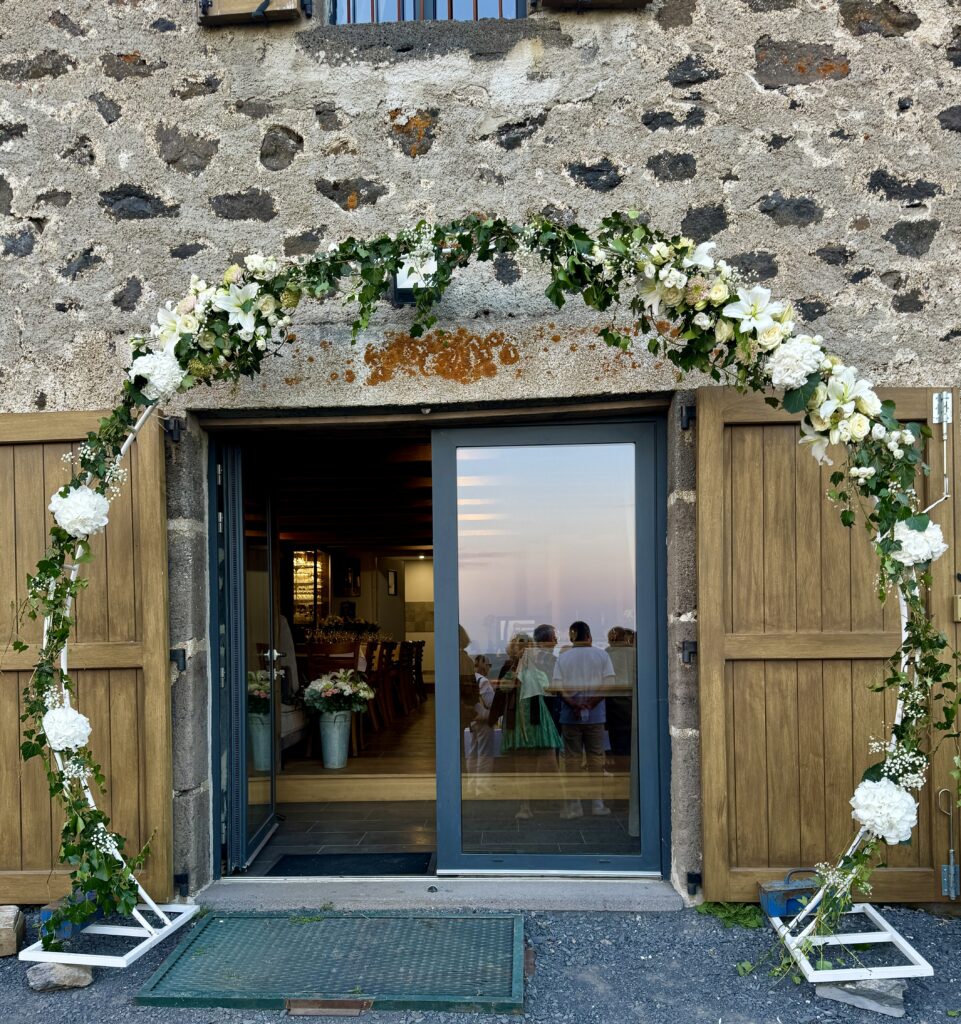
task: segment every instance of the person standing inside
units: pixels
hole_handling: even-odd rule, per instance
[[[616,679],[614,667],[607,652],[593,646],[590,628],[584,621],[574,621],[569,630],[571,646],[559,654],[554,670],[554,683],[562,701],[560,719],[563,742],[562,763],[564,771],[566,798],[560,816],[566,820],[584,816],[581,799],[570,796],[576,789],[572,784],[574,774],[580,772],[586,754],[587,770],[592,782],[592,814],[596,816],[610,815],[610,809],[604,802],[602,789],[605,757],[605,730],[606,714],[605,691],[614,686]]]

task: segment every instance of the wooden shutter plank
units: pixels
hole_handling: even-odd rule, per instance
[[[168,898],[171,887],[171,775],[169,666],[167,661],[166,522],[163,487],[163,438],[158,422],[149,423],[129,458],[130,481],[111,505],[110,526],[95,541],[94,560],[85,568],[90,583],[77,602],[79,641],[71,641],[69,656],[80,709],[90,717],[93,727],[91,747],[106,771],[107,794],[97,800],[135,852],[153,828],[158,831],[143,879],[156,899]],[[67,891],[68,874],[56,865],[61,813],[52,805],[39,760],[22,765],[18,755],[21,693],[29,680],[42,625],[29,619],[19,633],[32,647],[25,654],[7,650],[0,661],[0,762],[0,902],[43,903]],[[70,476],[59,456],[97,426],[100,413],[0,415],[0,586],[7,608],[2,617],[10,633],[10,603],[25,598],[26,577],[45,550],[49,517],[46,508],[50,494]]]
[[[766,866],[768,862],[769,838],[768,810],[766,796],[768,774],[767,769],[765,687],[765,667],[763,661],[743,661],[734,665],[735,784],[738,803],[742,808],[750,808],[750,813],[739,813],[737,820],[737,861],[739,865]]]
[[[798,663],[799,740],[798,746],[800,838],[800,864],[810,865],[822,861],[826,856],[825,825],[825,749],[824,726],[824,693],[822,677],[822,663],[818,661]]]
[[[887,738],[895,694],[872,693],[869,685],[884,678],[885,663],[899,641],[896,600],[881,610],[874,590],[875,557],[866,532],[845,529],[824,498],[833,468],[818,468],[808,450],[796,447],[798,417],[772,410],[755,397],[713,388],[698,393],[698,557],[705,896],[711,899],[756,899],[757,881],[781,876],[788,867],[834,858],[850,842],[855,830],[849,800],[865,766],[878,758],[868,752],[868,737]],[[923,793],[912,846],[886,850],[889,867],[875,875],[877,899],[937,900],[940,888],[936,873],[941,845],[931,786]],[[901,420],[930,418],[930,393],[923,388],[893,392]],[[936,573],[930,602],[939,622],[950,621],[951,573]],[[947,504],[936,511],[950,545],[961,526],[957,511]],[[934,758],[932,781],[950,765],[946,748]],[[938,468],[924,485],[930,499],[940,492]],[[939,466],[939,438],[925,452],[928,462]]]

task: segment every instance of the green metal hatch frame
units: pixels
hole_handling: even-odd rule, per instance
[[[372,912],[256,912],[220,913],[210,911],[143,986],[135,1001],[140,1005],[288,1010],[308,1002],[364,1004],[374,1009],[452,1010],[493,1013],[522,1013],[524,1001],[524,916],[508,914],[388,911]],[[367,975],[368,992],[355,985],[351,961],[333,965],[328,964],[332,929],[342,935],[354,932],[362,944],[369,943],[370,955],[358,970]],[[440,981],[431,992],[416,984],[406,992],[397,974],[433,971]],[[270,976],[257,993],[228,984],[231,976],[250,979],[255,964],[257,974]],[[381,992],[371,979],[381,965],[394,982]],[[430,939],[432,922],[441,926],[431,951]],[[397,940],[408,924],[410,941]],[[316,943],[317,957],[311,958],[311,943]],[[304,980],[305,970],[318,980]]]

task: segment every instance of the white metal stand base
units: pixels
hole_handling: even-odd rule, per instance
[[[900,979],[932,976],[934,972],[932,967],[882,916],[872,905],[866,903],[852,904],[844,916],[862,913],[878,929],[874,931],[840,933],[831,935],[793,934],[791,923],[785,924],[781,917],[770,917],[770,922],[806,980],[812,983],[829,983],[886,979]],[[845,947],[865,944],[872,945],[891,944],[907,959],[909,963],[889,966],[818,969],[811,963],[808,953],[822,950],[826,947],[844,947],[847,957],[856,959],[856,954]],[[805,952],[806,944],[812,948]]]
[[[82,928],[81,935],[107,935],[141,940],[126,953],[113,955],[78,952],[56,952],[43,950],[40,940],[20,952],[19,960],[118,968],[127,967],[188,923],[200,910],[200,905],[166,904],[151,906],[140,904],[135,913],[142,922],[141,926],[92,923]],[[165,923],[156,927],[150,924],[143,915],[155,909],[161,912],[161,918]]]

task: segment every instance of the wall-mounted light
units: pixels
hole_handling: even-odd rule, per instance
[[[437,270],[437,261],[432,258],[416,265],[410,261],[405,261],[394,276],[393,301],[395,306],[414,305],[416,301],[415,294],[415,288],[425,286],[427,278]]]

